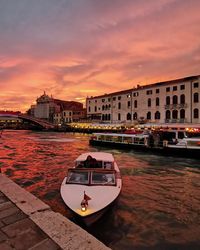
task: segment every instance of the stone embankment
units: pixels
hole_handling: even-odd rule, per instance
[[[78,226],[70,221],[59,213],[53,212],[49,206],[25,190],[20,187],[15,183],[4,175],[0,173],[0,249],[5,250],[9,250],[13,249],[20,250],[56,250],[60,249],[71,250],[75,249],[77,250],[81,249],[94,250],[107,250],[110,249],[94,237]]]

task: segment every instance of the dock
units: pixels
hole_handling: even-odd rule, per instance
[[[50,207],[32,194],[26,191],[3,174],[0,174],[0,249],[5,250],[58,250],[62,249],[67,250],[85,250],[83,249],[92,250],[106,250],[110,249],[101,242],[77,225],[59,213],[52,211]]]

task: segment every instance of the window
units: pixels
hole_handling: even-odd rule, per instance
[[[105,102],[105,99],[102,99],[102,102]]]
[[[103,104],[102,109],[103,111],[105,108]]]
[[[103,122],[105,119],[105,115],[103,113],[102,118]]]
[[[88,109],[89,113],[91,111],[91,107],[89,105]]]
[[[170,87],[167,87],[166,90],[166,92],[170,92]]]
[[[127,103],[127,107],[130,108],[131,104],[131,102],[129,100]]]
[[[122,114],[118,113],[118,120],[121,120],[121,115]]]
[[[152,90],[147,90],[146,93],[147,95],[151,95],[152,94]]]
[[[197,82],[196,81],[193,85],[194,88],[198,88],[199,87],[199,83]]]
[[[135,100],[134,103],[134,108],[137,108],[137,100]]]
[[[184,90],[185,89],[185,85],[181,85],[180,88],[180,90]]]
[[[97,111],[97,107],[95,105],[95,113]]]
[[[167,96],[166,99],[166,105],[170,105],[170,96]]]
[[[73,113],[69,112],[69,116],[73,115],[71,114]]]
[[[173,86],[173,91],[177,91],[177,86]]]
[[[173,103],[175,106],[178,102],[178,98],[175,94],[173,97]]]
[[[139,96],[139,92],[134,92],[133,95],[135,97]]]
[[[180,111],[180,119],[185,119],[185,111],[186,110],[182,109]]]
[[[121,100],[121,96],[118,96],[118,100]]]
[[[159,106],[159,98],[157,96],[156,101],[156,106]]]
[[[172,117],[173,119],[177,119],[178,117],[178,111],[177,110],[173,110],[172,113]]]
[[[108,114],[108,120],[111,120],[111,116],[112,115]]]
[[[151,107],[151,98],[148,98],[148,107]]]
[[[151,120],[151,113],[150,110],[147,114],[147,120]]]
[[[63,115],[66,116],[66,113],[64,111]]]
[[[160,89],[156,89],[156,93],[160,93]]]
[[[171,114],[170,110],[167,110],[166,113],[166,118],[167,120],[171,119]]]
[[[95,103],[97,103],[97,100],[95,100]]]
[[[130,98],[132,96],[129,94],[128,93],[127,98]]]
[[[180,97],[180,102],[181,104],[185,104],[185,95],[183,93]]]
[[[116,99],[116,97],[115,97],[112,98],[114,102]]]
[[[89,99],[89,104],[91,102]]]
[[[159,120],[160,118],[160,112],[158,110],[155,114],[155,120]]]
[[[111,98],[108,98],[108,102],[112,101],[111,100]]]
[[[137,114],[136,111],[133,115],[133,120],[137,120]]]
[[[118,105],[118,109],[121,109],[121,103],[119,101]]]
[[[129,112],[127,115],[127,120],[131,120],[131,114]]]
[[[196,119],[200,118],[199,117],[199,110],[197,108],[193,110],[193,117]]]
[[[194,103],[198,103],[199,101],[199,97],[198,93],[194,93],[193,97],[194,101]]]

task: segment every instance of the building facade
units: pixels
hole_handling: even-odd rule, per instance
[[[143,86],[138,86],[135,88],[98,96],[92,97],[86,99],[87,118],[93,121],[99,121],[109,123],[129,123],[133,124],[144,123],[189,123],[193,124],[200,123],[200,75],[156,83]]]
[[[28,114],[33,116],[37,118],[44,119],[50,122],[57,124],[61,124],[71,122],[75,119],[77,121],[82,118],[86,116],[86,112],[84,108],[83,109],[83,104],[78,102],[72,101],[67,101],[56,99],[52,97],[48,96],[44,91],[44,94],[40,96],[40,97],[36,99],[36,104],[31,106],[30,111],[29,109]]]

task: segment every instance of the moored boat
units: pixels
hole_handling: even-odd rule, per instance
[[[90,140],[90,144],[94,146],[108,146],[121,148],[126,149],[124,148],[136,149],[145,152],[151,151],[151,152],[164,154],[171,155],[178,155],[184,157],[191,157],[200,158],[200,133],[189,132],[185,130],[152,130],[148,131],[145,131],[141,134],[120,134],[114,133],[94,133]]]
[[[99,219],[117,198],[119,196],[122,186],[122,181],[119,169],[116,162],[114,160],[113,155],[109,153],[97,152],[89,152],[81,155],[76,159],[75,163],[75,167],[68,169],[68,174],[64,179],[61,186],[61,196],[66,205],[87,225],[90,225]]]

